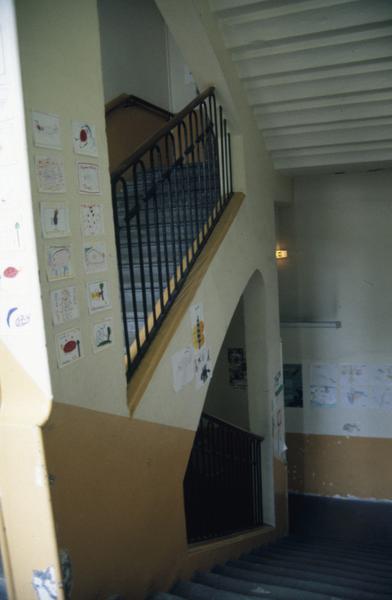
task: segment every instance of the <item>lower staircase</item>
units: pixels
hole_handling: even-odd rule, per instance
[[[152,600],[179,600],[184,598],[194,600],[237,600],[255,598],[267,598],[271,600],[388,600],[392,599],[392,547],[380,544],[354,545],[349,543],[321,538],[309,538],[287,537],[274,544],[263,546],[240,558],[215,567],[209,572],[197,572],[191,581],[178,581],[169,593],[157,593]]]

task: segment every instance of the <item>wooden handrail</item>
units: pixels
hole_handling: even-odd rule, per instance
[[[140,97],[133,95],[122,94],[111,101],[106,105],[105,112],[106,117],[110,114],[116,110],[121,107],[130,108],[128,107],[138,106],[150,112],[156,113],[161,115],[168,120],[174,117],[173,113]]]
[[[214,92],[215,88],[212,85],[194,99],[183,109],[172,118],[144,142],[137,149],[129,158],[122,162],[119,166],[111,175],[112,181],[118,180],[129,167],[140,159],[146,152],[175,127],[195,108],[204,100]]]

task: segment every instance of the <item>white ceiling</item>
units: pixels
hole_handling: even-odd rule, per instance
[[[276,169],[289,175],[311,172],[341,172],[355,170],[371,170],[392,167],[392,0],[209,0],[218,19],[226,45],[236,66]]]

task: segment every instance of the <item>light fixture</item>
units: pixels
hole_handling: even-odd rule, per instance
[[[277,249],[275,253],[276,259],[284,259],[288,257],[288,253],[287,250],[279,249]]]

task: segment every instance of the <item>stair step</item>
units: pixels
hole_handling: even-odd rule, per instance
[[[247,595],[240,593],[234,593],[230,591],[225,591],[224,589],[218,590],[216,588],[195,582],[183,581],[179,581],[174,587],[172,591],[182,598],[193,600],[248,600],[251,598],[257,598],[257,595]],[[269,600],[273,599],[269,596]]]
[[[378,594],[363,592],[356,589],[344,588],[340,586],[301,579],[298,579],[285,576],[277,576],[264,573],[249,571],[246,569],[241,569],[230,566],[219,566],[214,569],[214,572],[236,579],[241,579],[261,584],[274,585],[283,585],[287,588],[301,590],[301,593],[308,592],[324,594],[327,597],[333,596],[350,600],[375,600],[380,598]],[[382,594],[381,598],[385,600],[386,596]]]
[[[273,585],[249,581],[242,579],[233,578],[219,573],[214,572],[210,573],[197,573],[194,577],[194,581],[203,584],[208,585],[216,589],[221,589],[230,592],[245,594],[245,597],[260,598],[266,598],[269,600],[331,600],[331,596],[302,590],[291,589],[283,585]]]
[[[335,556],[344,556],[348,558],[358,559],[362,558],[367,561],[385,564],[387,566],[392,567],[392,557],[385,556],[385,552],[380,551],[360,549],[356,549],[342,545],[338,542],[329,545],[313,542],[308,543],[304,542],[297,542],[286,538],[277,542],[276,547],[287,548],[291,548],[313,554],[315,552],[319,553],[330,552]]]
[[[280,570],[287,573],[291,572],[308,574],[314,580],[321,580],[320,577],[335,577],[342,580],[353,582],[353,586],[357,581],[361,587],[364,584],[371,589],[373,585],[379,586],[382,592],[385,587],[388,591],[390,587],[388,583],[380,582],[379,577],[366,574],[361,571],[357,572],[352,572],[345,569],[343,571],[332,566],[330,567],[315,566],[304,564],[302,562],[294,563],[290,563],[279,561],[271,561],[254,554],[246,554],[241,557],[244,561],[257,564],[262,568],[275,569],[277,574]]]
[[[183,600],[183,597],[169,593],[159,593],[154,595],[153,600]]]
[[[309,581],[337,586],[345,587],[373,594],[378,593],[385,596],[384,598],[390,597],[392,590],[391,586],[374,583],[366,583],[366,581],[352,579],[347,577],[321,574],[303,570],[295,569],[291,569],[283,564],[281,566],[259,565],[250,561],[243,560],[227,561],[226,566],[267,574],[278,577],[286,577],[300,580]]]

